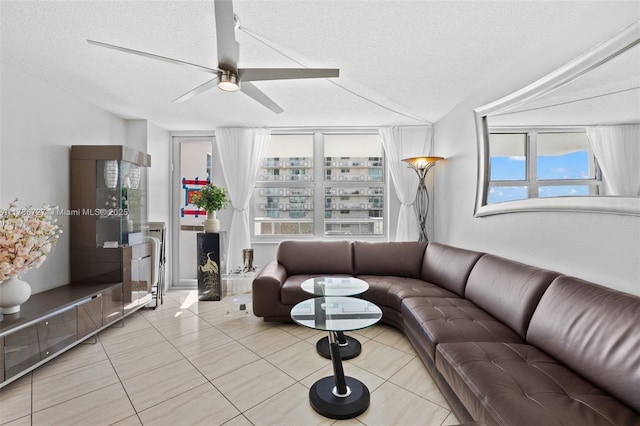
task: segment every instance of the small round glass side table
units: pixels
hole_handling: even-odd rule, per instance
[[[357,296],[367,291],[369,287],[368,283],[360,279],[352,277],[336,277],[326,276],[324,277],[316,277],[305,280],[301,284],[302,290],[316,296]],[[341,359],[346,360],[351,359],[359,355],[361,351],[361,345],[359,341],[351,336],[346,336],[342,331],[336,332],[335,338],[340,348]],[[329,346],[329,339],[325,337],[317,341],[316,347],[318,354],[328,359],[331,358]]]
[[[309,390],[310,403],[315,411],[324,416],[335,419],[346,419],[353,418],[363,413],[369,407],[370,393],[365,384],[354,378],[345,376],[339,346],[335,338],[336,332],[352,331],[369,327],[378,322],[382,317],[382,310],[374,304],[362,299],[350,297],[317,297],[296,304],[291,311],[291,318],[298,324],[317,330],[323,330],[328,332],[329,345],[334,375],[330,377],[325,377],[315,382]]]

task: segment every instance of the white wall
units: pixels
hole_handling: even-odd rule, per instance
[[[640,218],[606,214],[555,212],[505,214],[481,218],[473,218],[477,177],[477,150],[473,109],[506,95],[534,81],[574,58],[636,19],[640,11],[636,2],[611,7],[611,3],[603,2],[595,5],[588,15],[568,19],[564,34],[542,34],[538,53],[524,62],[514,65],[505,73],[488,82],[479,82],[479,90],[435,124],[435,152],[446,157],[446,161],[435,169],[435,228],[434,240],[466,248],[492,253],[588,280],[631,293],[640,294]]]
[[[47,203],[67,210],[69,206],[69,149],[71,145],[123,144],[126,139],[125,120],[92,105],[1,63],[1,80],[0,91],[2,98],[0,113],[1,121],[0,146],[0,208],[6,208],[10,201],[18,196],[20,206],[31,204],[35,207]],[[65,232],[40,268],[27,272],[22,278],[32,286],[33,294],[65,284],[69,281],[69,217],[62,216],[58,218]]]

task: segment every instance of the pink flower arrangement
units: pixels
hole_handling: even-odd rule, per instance
[[[17,197],[6,209],[0,209],[0,282],[25,272],[32,268],[37,268],[44,262],[47,254],[56,243],[62,231],[56,223],[57,219],[52,216],[55,208],[45,205],[40,209],[33,209],[29,206],[25,208],[17,208]]]

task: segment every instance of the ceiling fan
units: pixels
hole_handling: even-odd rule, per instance
[[[218,68],[211,68],[162,56],[93,40],[87,40],[90,44],[138,55],[200,70],[215,75],[215,77],[172,101],[175,102],[183,102],[216,86],[222,90],[230,92],[240,91],[279,115],[284,110],[260,90],[251,81],[314,78],[327,78],[339,76],[339,69],[293,68],[238,68],[239,45],[235,38],[235,30],[237,19],[234,15],[232,2],[228,0],[214,0],[216,28],[216,36],[218,59]]]

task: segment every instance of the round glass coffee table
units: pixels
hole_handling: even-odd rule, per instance
[[[360,279],[352,277],[316,277],[305,280],[301,284],[302,290],[316,296],[357,296],[367,291],[369,287],[368,283]],[[359,355],[361,351],[361,345],[359,341],[353,337],[347,336],[340,330],[335,337],[340,349],[341,358],[346,361]],[[317,341],[316,348],[318,353],[327,359],[331,358],[329,346],[329,339],[325,337]]]
[[[368,408],[370,399],[369,391],[365,384],[354,378],[345,376],[339,346],[335,338],[335,333],[362,329],[372,326],[382,318],[382,310],[374,304],[362,299],[350,297],[316,297],[296,304],[291,311],[291,317],[296,323],[313,329],[327,331],[334,376],[322,378],[313,384],[309,392],[310,402],[315,411],[324,416],[335,419],[344,419],[353,418],[361,414]]]

